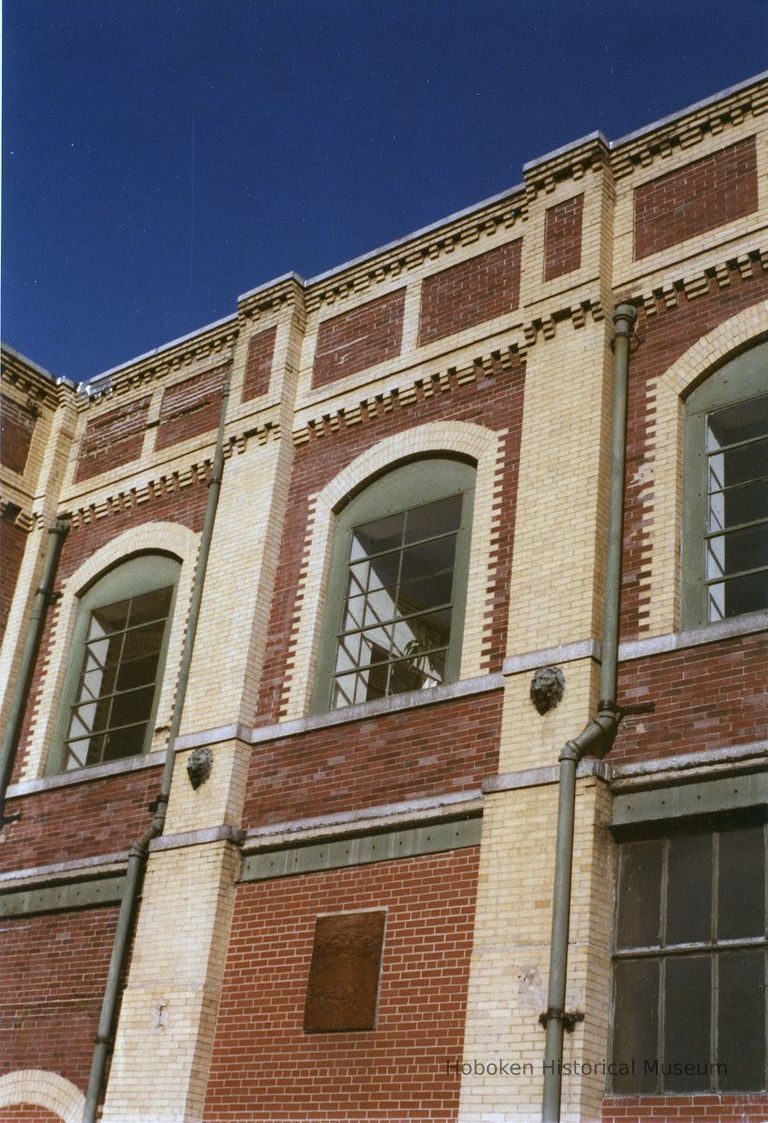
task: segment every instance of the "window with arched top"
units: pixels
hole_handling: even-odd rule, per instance
[[[312,706],[315,712],[355,705],[406,692],[423,690],[458,679],[466,600],[475,470],[471,464],[450,458],[429,458],[398,466],[354,496],[337,515]]]
[[[176,559],[163,555],[142,555],[128,559],[92,583],[79,599],[49,771],[59,772],[100,764],[140,754],[149,749],[164,666],[180,566]]]
[[[756,611],[768,610],[768,340],[726,363],[693,391],[685,402],[685,476],[683,518],[683,625],[690,628]]]

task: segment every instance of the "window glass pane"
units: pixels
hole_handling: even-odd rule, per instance
[[[707,591],[709,620],[714,621],[750,612],[758,611],[768,608],[768,568],[762,571],[709,585]]]
[[[768,439],[760,439],[754,442],[710,454],[708,460],[708,490],[712,491],[763,478],[768,474]]]
[[[710,580],[723,575],[742,571],[768,565],[768,522],[751,528],[731,531],[708,540],[707,561],[707,575]]]
[[[399,572],[401,553],[397,551],[392,553],[384,554],[375,558],[369,562],[369,589],[373,590],[385,588],[396,584]]]
[[[440,573],[453,567],[456,544],[456,538],[454,534],[449,536],[411,547],[403,551],[402,560],[401,581],[407,581],[427,575]]]
[[[352,548],[350,557],[352,561],[401,546],[406,513],[403,512],[360,525],[354,529],[352,537]]]
[[[765,1052],[766,1048],[765,1027],[765,952],[760,949],[723,954],[719,957],[718,1016],[718,1039],[717,1062],[726,1066],[727,1071],[717,1074],[720,1090],[754,1090],[765,1088]]]
[[[126,632],[121,657],[121,662],[158,654],[160,650],[165,629],[165,621],[161,620],[153,623],[130,629]]]
[[[672,1070],[664,1073],[663,1082],[664,1090],[677,1092],[690,1091],[706,1091],[710,1086],[711,956],[695,955],[667,958],[665,966],[666,975],[665,994],[665,1042],[663,1064]]]
[[[437,685],[443,679],[444,665],[444,653],[434,654],[397,662],[392,665],[389,692],[393,694],[424,689]]]
[[[658,946],[660,942],[660,908],[661,874],[663,844],[661,840],[625,844],[621,850],[620,880],[618,906],[617,948],[625,948]]]
[[[102,635],[122,630],[126,624],[131,601],[127,599],[116,603],[100,607],[92,612],[91,627],[89,631],[89,638],[93,635]]]
[[[152,620],[165,619],[169,612],[172,590],[172,586],[142,594],[132,599],[128,622],[129,627],[133,627],[139,624]]]
[[[453,576],[453,569],[428,577],[401,583],[397,595],[397,610],[400,615],[408,615],[421,609],[429,608],[451,603]]]
[[[154,693],[154,685],[117,695],[113,698],[109,725],[113,728],[135,723],[141,721],[146,722],[151,710]]]
[[[761,395],[711,412],[708,417],[709,429],[708,449],[751,439],[768,433],[768,395]]]
[[[111,731],[105,735],[101,759],[105,762],[138,754],[143,751],[146,728],[146,722],[132,727]],[[96,762],[89,759],[89,764]]]
[[[668,873],[666,946],[684,943],[709,941],[711,936],[712,846],[712,835],[672,836],[669,845]]]
[[[765,935],[765,854],[764,829],[761,825],[742,829],[725,831],[720,834],[719,843],[718,936],[719,940]]]
[[[713,533],[726,528],[768,517],[768,478],[739,485],[722,491],[713,492],[710,498],[708,530]]]
[[[114,689],[121,691],[152,683],[154,684],[159,655],[155,654],[121,664],[116,676]]]
[[[405,542],[414,542],[451,531],[457,530],[460,524],[463,497],[459,494],[442,500],[415,508],[407,512],[407,519],[405,537]]]
[[[658,1066],[658,1051],[657,1032],[659,989],[659,962],[654,959],[635,960],[620,960],[615,965],[614,983],[615,991],[614,1035],[612,1061],[617,1068],[612,1078],[613,1092],[655,1092],[659,1075],[653,1069]],[[617,1071],[624,1065],[628,1071]]]

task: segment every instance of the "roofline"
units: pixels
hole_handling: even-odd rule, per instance
[[[212,322],[132,358],[116,366],[103,371],[80,383],[81,388],[110,377],[142,361],[157,355],[179,344],[193,339],[212,329],[222,326],[228,323],[237,321],[237,313],[228,316]]]
[[[65,385],[75,389],[77,384],[64,376],[56,376],[44,368],[10,345],[4,342],[0,342],[0,346],[4,352],[27,365],[35,372],[55,385]]]

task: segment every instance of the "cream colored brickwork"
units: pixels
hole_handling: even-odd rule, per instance
[[[273,583],[286,504],[286,490],[290,475],[293,451],[289,441],[279,441],[260,446],[250,441],[243,453],[229,459],[225,466],[181,730],[193,732],[235,722],[252,722],[266,639]]]
[[[726,321],[696,342],[649,388],[655,407],[655,431],[648,442],[653,450],[643,466],[646,489],[654,502],[653,520],[648,529],[650,572],[650,598],[647,632],[650,636],[665,634],[679,629],[679,573],[683,446],[683,395],[704,379],[707,373],[731,354],[746,346],[768,330],[768,301],[761,301]]]
[[[182,562],[166,659],[166,669],[161,686],[155,722],[156,730],[149,751],[164,749],[172,711],[198,545],[198,535],[181,524],[158,522],[145,524],[117,536],[88,558],[61,587],[62,596],[54,611],[50,655],[44,667],[40,696],[32,715],[30,738],[23,764],[22,780],[34,779],[42,775],[50,752],[59,711],[59,705],[77,614],[79,594],[102,573],[132,554],[141,552],[164,551],[177,557]]]
[[[605,489],[608,454],[606,414],[612,367],[606,323],[588,321],[578,332],[565,323],[551,340],[538,342],[528,353],[525,389],[507,647],[508,654],[574,642],[595,635],[601,616],[600,584],[603,570]]]
[[[459,1123],[533,1123],[540,1118],[545,1033],[538,1020],[546,1005],[553,869],[558,791],[556,784],[495,794],[486,799],[464,1050],[464,1066],[503,1060],[530,1067],[513,1076],[467,1072],[462,1079]],[[585,1021],[564,1039],[564,1063],[604,1061],[608,1012],[612,874],[610,846],[605,825],[609,807],[602,783],[590,777],[577,783],[572,904],[566,1009],[585,1011]],[[598,1123],[603,1077],[564,1079],[562,1123]]]
[[[193,750],[176,753],[173,780],[164,833],[171,835],[213,827],[223,824],[240,827],[251,751],[251,745],[234,740],[213,745],[210,750],[213,754],[213,766],[209,777],[196,791],[190,784],[186,767]]]
[[[506,678],[498,772],[503,773],[543,767],[555,764],[561,747],[581,730],[595,711],[599,690],[599,664],[590,658],[571,662],[561,667],[565,680],[565,692],[560,704],[543,716],[538,713],[530,700],[530,687],[534,672],[529,670]]]
[[[22,1103],[35,1105],[57,1114],[64,1123],[81,1123],[85,1104],[85,1097],[77,1087],[57,1073],[44,1070],[17,1070],[0,1076],[0,1108],[11,1107]]]
[[[345,497],[357,489],[365,480],[411,456],[421,454],[453,452],[471,457],[477,464],[465,628],[462,653],[461,678],[482,674],[482,653],[489,580],[495,477],[502,435],[475,424],[462,422],[434,422],[403,431],[374,445],[361,454],[312,499],[308,534],[297,596],[295,636],[288,658],[290,669],[286,682],[284,717],[288,720],[302,716],[307,712],[312,689],[334,526],[334,511]]]
[[[123,999],[103,1116],[104,1123],[196,1123],[201,1120],[220,989],[224,971],[235,895],[234,881],[240,867],[240,852],[229,843],[220,842],[152,854],[149,861],[129,978]]]

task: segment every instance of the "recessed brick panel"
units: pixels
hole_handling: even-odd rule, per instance
[[[87,421],[79,452],[76,481],[88,478],[136,459],[141,454],[150,398],[147,396],[127,403]]]
[[[635,258],[639,259],[751,213],[758,208],[755,136],[752,136],[657,178],[637,188],[634,194]]]
[[[0,642],[4,634],[15,589],[15,585],[22,560],[27,538],[26,532],[14,522],[12,517],[3,517],[0,523]]]
[[[0,406],[0,462],[2,466],[18,473],[24,473],[37,415],[6,395],[2,395]]]
[[[165,390],[162,401],[156,447],[161,448],[217,428],[221,407],[221,392],[227,368],[221,366],[188,379]]]
[[[246,400],[265,394],[269,389],[271,372],[276,336],[276,325],[268,329],[258,332],[251,336],[248,346],[242,398]]]
[[[312,382],[313,386],[320,386],[370,367],[399,355],[401,348],[405,294],[404,287],[388,295],[376,299],[320,323],[317,336]]]
[[[547,208],[545,218],[545,247],[544,280],[551,280],[578,269],[581,263],[582,229],[584,193]]]
[[[422,285],[419,331],[419,343],[423,345],[507,313],[517,307],[519,302],[520,266],[522,238],[476,256],[426,278]]]
[[[248,884],[238,886],[203,1119],[207,1123],[276,1123],[283,1120],[343,1123],[390,1120],[395,1123],[456,1120],[461,1079],[445,1062],[461,1059],[476,894],[478,847]],[[376,1028],[365,1032],[306,1033],[302,1027],[317,915],[366,909],[387,910]]]
[[[317,917],[304,1016],[305,1032],[371,1031],[375,1025],[376,1006],[386,915],[385,911],[376,910]]]

